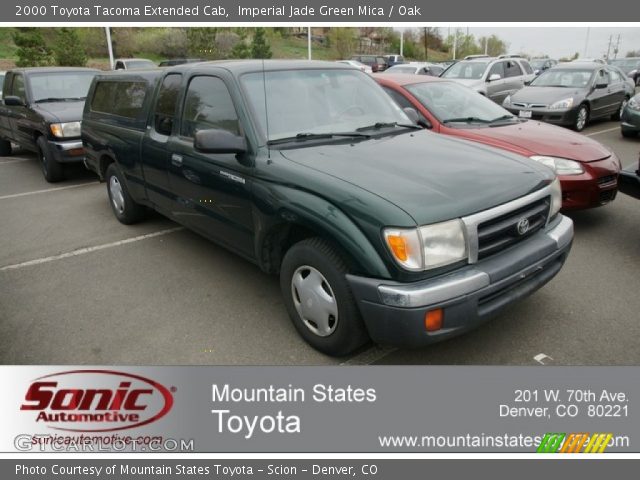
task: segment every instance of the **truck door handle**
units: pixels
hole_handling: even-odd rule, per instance
[[[171,157],[171,163],[176,166],[182,166],[183,162],[183,157],[180,155],[176,154],[172,154]]]

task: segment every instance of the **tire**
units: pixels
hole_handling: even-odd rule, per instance
[[[587,105],[581,104],[579,108],[572,126],[574,130],[579,132],[583,130],[587,125],[589,121],[589,109]]]
[[[63,166],[54,159],[51,153],[47,142],[44,136],[39,136],[36,141],[38,159],[40,163],[44,178],[50,183],[54,183],[63,180],[64,176]]]
[[[144,207],[134,201],[129,194],[123,175],[118,167],[115,163],[111,163],[106,170],[105,177],[110,205],[115,216],[122,224],[129,225],[139,222],[143,217],[145,212]]]
[[[12,147],[11,142],[3,139],[0,139],[0,156],[10,156],[12,152]]]
[[[297,331],[312,347],[328,355],[335,356],[346,356],[370,340],[346,278],[348,271],[346,263],[340,254],[331,244],[320,238],[310,238],[301,241],[293,246],[286,252],[281,266],[280,284],[286,308]]]
[[[634,138],[637,136],[638,132],[621,128],[621,133],[623,137],[628,138]]]
[[[629,97],[625,97],[621,103],[619,108],[618,109],[615,113],[611,115],[611,120],[615,121],[620,120],[623,111],[629,100]]]

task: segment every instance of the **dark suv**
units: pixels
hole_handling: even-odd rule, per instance
[[[44,176],[48,182],[56,182],[63,178],[63,163],[83,162],[84,152],[80,138],[80,124],[84,102],[90,84],[98,70],[79,68],[42,67],[10,70],[5,76],[0,109],[0,156],[10,155],[12,150],[12,142],[23,148],[37,153],[41,164]]]
[[[148,206],[251,261],[267,272],[279,275],[284,303],[298,332],[314,347],[331,355],[345,355],[371,338],[380,343],[417,346],[440,340],[473,328],[511,303],[537,290],[559,271],[567,257],[573,237],[572,221],[559,213],[562,201],[559,181],[549,168],[526,158],[492,148],[424,132],[400,109],[369,75],[339,63],[299,61],[240,61],[191,64],[163,70],[100,75],[93,82],[83,116],[82,136],[87,152],[87,165],[106,181],[111,210],[125,225],[139,220]]]
[[[387,58],[381,55],[352,55],[351,60],[359,61],[360,62],[371,67],[373,72],[381,72],[387,69],[389,66],[387,62]]]

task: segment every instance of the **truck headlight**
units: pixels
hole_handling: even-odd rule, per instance
[[[413,271],[421,271],[440,267],[466,259],[468,255],[463,222],[459,219],[452,220],[411,229],[398,229],[392,228],[384,230],[384,237],[388,247],[394,258],[403,268]]]
[[[550,105],[549,109],[553,110],[557,110],[568,109],[572,107],[574,103],[574,102],[573,98],[568,98],[556,102],[551,105]]]
[[[530,156],[531,159],[543,164],[555,171],[557,175],[578,175],[584,173],[584,169],[581,163],[571,160],[561,158],[546,156]]]
[[[73,137],[79,137],[81,133],[81,121],[75,122],[59,123],[51,124],[50,127],[51,133],[56,137],[60,138]]]
[[[562,194],[561,185],[559,179],[556,177],[550,186],[551,194],[551,203],[550,208],[549,219],[553,219],[557,215],[560,210],[562,206]]]

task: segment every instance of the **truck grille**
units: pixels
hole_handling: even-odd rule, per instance
[[[512,211],[478,224],[477,230],[478,234],[478,260],[483,259],[528,237],[538,231],[545,226],[550,208],[550,197],[545,197]],[[522,224],[528,224],[526,230]],[[517,226],[522,222],[520,230]]]

